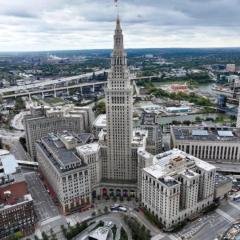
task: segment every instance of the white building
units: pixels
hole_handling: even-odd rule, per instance
[[[100,147],[98,143],[92,143],[85,145],[76,147],[77,152],[79,157],[88,165],[88,168],[90,173],[91,189],[95,187],[100,182],[101,170],[99,164],[99,153]]]
[[[227,64],[226,67],[226,71],[229,72],[236,72],[236,65],[234,64]]]
[[[145,208],[150,212],[155,215],[167,230],[171,230],[175,226],[187,219],[192,217],[199,212],[213,203],[214,195],[214,188],[216,168],[212,165],[190,155],[177,149],[173,149],[173,150],[154,156],[153,161],[153,165],[142,170],[142,187],[141,185],[142,202]]]
[[[92,131],[96,139],[97,137],[98,139],[98,136],[102,129],[106,129],[106,124],[107,126],[106,119],[106,114],[100,114],[93,123]]]
[[[239,163],[240,159],[240,128],[220,127],[202,127],[198,126],[190,127],[185,127],[179,126],[177,127],[171,127],[171,144],[173,148],[177,148],[203,160],[224,163]]]
[[[39,164],[39,168],[46,179],[55,193],[61,205],[62,209],[65,214],[69,213],[74,210],[85,206],[91,203],[91,179],[89,167],[85,162],[78,154],[76,148],[78,144],[78,139],[67,133],[62,134],[50,134],[47,136],[40,139],[36,144],[37,160]]]

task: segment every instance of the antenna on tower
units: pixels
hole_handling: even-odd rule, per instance
[[[117,16],[119,19],[119,1],[118,0],[114,0],[114,3],[117,10]]]

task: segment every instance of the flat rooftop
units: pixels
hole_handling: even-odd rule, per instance
[[[81,146],[76,147],[78,153],[86,154],[86,155],[95,153],[97,152],[99,148],[99,144],[96,142],[97,143],[93,143]]]
[[[140,144],[142,143],[144,138],[147,137],[148,133],[148,131],[147,130],[139,129],[133,129],[133,133],[132,144]]]
[[[184,152],[178,149],[173,149],[171,150],[154,156],[153,161],[153,165],[144,169],[147,173],[153,176],[154,178],[159,179],[164,179],[169,176],[173,176],[179,174],[186,175],[184,176],[191,177],[196,174],[189,170],[187,172],[186,170],[196,166],[199,168],[204,169],[207,171],[212,171],[210,170],[216,169],[216,167],[191,155]],[[184,171],[182,170],[185,169]]]
[[[0,150],[0,166],[2,166],[3,170],[6,175],[12,174],[16,172],[18,167],[18,164],[15,157],[8,151],[4,150]]]
[[[96,119],[93,124],[94,127],[101,128],[105,128],[107,124],[106,121],[106,114],[103,114],[99,115]]]
[[[174,136],[176,140],[197,141],[215,141],[213,142],[221,141],[221,142],[225,141],[240,142],[240,129],[227,127],[184,127],[178,126],[180,127],[172,127],[172,131]]]
[[[75,168],[85,166],[84,162],[77,156],[77,153],[76,148],[71,149],[67,149],[65,145],[60,139],[57,135],[51,134],[47,135],[49,136],[43,137],[40,142],[39,140],[37,143],[45,153],[48,157],[48,158],[54,165],[56,167],[61,171],[71,170],[71,165],[73,164],[77,164],[78,166],[73,167]]]
[[[4,206],[5,207],[9,207],[27,200],[31,200],[31,195],[28,194],[28,189],[27,184],[23,178],[22,181],[15,181],[0,187],[0,205]],[[1,211],[1,207],[0,209]]]

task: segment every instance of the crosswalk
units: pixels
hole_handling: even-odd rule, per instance
[[[161,234],[156,235],[151,238],[151,240],[160,240],[166,237],[171,240],[179,240],[182,238],[177,237],[172,234],[168,235],[167,233],[167,235],[163,233],[159,233]]]
[[[165,235],[161,233],[162,234],[155,235],[155,236],[150,239],[152,240],[159,240],[165,237]]]
[[[216,212],[223,217],[229,221],[233,223],[234,222],[237,220],[235,219],[229,215],[225,212],[220,209],[217,209]]]
[[[240,206],[239,206],[235,204],[230,201],[228,201],[228,204],[234,207],[234,208],[238,208],[236,209],[240,210]]]

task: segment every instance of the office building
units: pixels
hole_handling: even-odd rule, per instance
[[[42,173],[55,193],[57,198],[61,205],[64,214],[67,214],[75,210],[79,209],[84,208],[91,203],[91,181],[90,172],[89,168],[87,164],[78,154],[76,147],[80,144],[79,140],[75,135],[75,137],[67,132],[59,134],[55,134],[51,133],[37,141],[36,146],[37,155],[37,159],[41,173]]]
[[[89,132],[91,128],[92,120],[92,112],[91,108],[85,107],[76,107],[72,105],[67,105],[63,107],[54,108],[44,107],[32,107],[31,111],[31,115],[27,115],[24,120],[26,139],[26,143],[28,151],[31,157],[35,160],[36,155],[36,151],[35,146],[36,141],[47,135],[47,134],[52,132],[56,133],[59,131],[67,130],[67,131],[76,133]]]
[[[146,147],[147,138],[148,134],[147,130],[139,129],[134,129],[132,133],[131,152],[131,168],[129,172],[131,173],[132,179],[128,181],[124,181],[110,180],[106,179],[106,176],[108,176],[108,171],[113,171],[107,166],[109,165],[107,155],[107,151],[108,147],[106,143],[107,134],[106,130],[102,130],[99,135],[100,152],[101,180],[98,187],[95,191],[100,195],[121,196],[133,196],[133,197],[137,196],[137,190],[138,168],[138,152],[140,148],[144,150]]]
[[[142,178],[141,195],[142,203],[146,209],[157,217],[166,230],[170,230],[185,220],[193,217],[212,204],[214,199],[215,179],[216,168],[212,165],[177,149],[173,149],[173,150],[154,156],[152,165],[143,169],[142,172]]]
[[[157,121],[157,114],[153,113],[149,113],[143,112],[141,118],[141,125],[140,123],[141,128],[142,128],[148,131],[148,135],[146,149],[149,153],[151,153],[155,155],[162,152],[162,131],[160,126]]]
[[[100,182],[101,170],[100,172],[99,153],[100,147],[98,143],[93,143],[89,144],[77,147],[76,148],[78,155],[88,166],[89,171],[90,175],[91,189],[95,187]]]
[[[222,163],[240,163],[240,128],[220,127],[200,127],[202,126],[186,127],[179,126],[177,127],[171,127],[171,144],[173,148],[177,148],[203,160]]]
[[[133,113],[133,90],[129,76],[127,64],[127,57],[124,49],[122,29],[121,29],[119,16],[116,22],[116,26],[114,38],[114,45],[111,62],[111,70],[108,77],[107,89],[106,87],[105,91],[106,102],[107,126],[107,167],[106,175],[103,177],[110,181],[131,181],[134,179],[132,175],[133,166],[131,149],[133,129],[133,121],[132,117]]]

